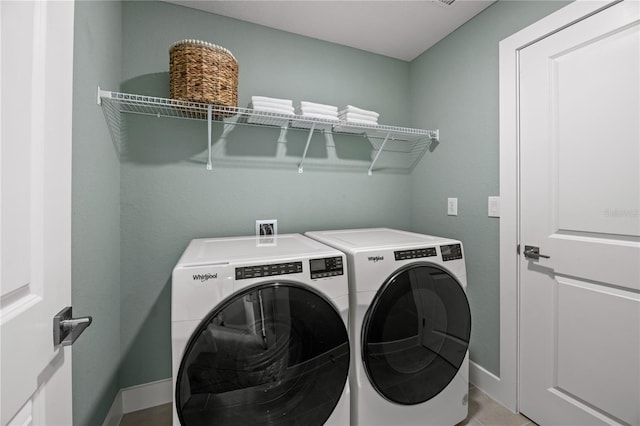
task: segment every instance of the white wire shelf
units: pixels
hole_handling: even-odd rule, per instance
[[[300,115],[290,115],[259,111],[240,107],[227,107],[195,102],[102,90],[98,87],[98,104],[102,106],[113,140],[119,145],[123,130],[120,114],[125,113],[191,120],[208,121],[209,133],[208,138],[209,158],[206,169],[212,169],[211,150],[211,122],[221,122],[227,124],[236,124],[278,127],[285,129],[308,130],[309,134],[303,156],[297,168],[302,173],[312,133],[320,131],[329,134],[361,135],[367,137],[371,142],[375,152],[373,160],[369,166],[367,173],[371,174],[382,152],[402,153],[407,159],[400,168],[411,170],[432,142],[439,140],[439,131],[382,125],[366,125],[311,118]]]

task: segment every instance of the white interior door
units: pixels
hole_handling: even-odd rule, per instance
[[[71,347],[53,346],[53,316],[71,302],[71,168],[73,33],[74,2],[4,1],[0,3],[1,34],[0,85],[1,144],[0,155],[0,198],[1,202],[0,231],[0,265],[1,401],[0,424],[28,424],[68,425],[72,424],[71,395]]]
[[[624,0],[520,50],[520,241],[521,245],[520,272],[519,410],[539,424],[587,425],[592,424],[640,425],[640,2]],[[549,257],[525,258],[525,245],[539,247],[539,253]]]

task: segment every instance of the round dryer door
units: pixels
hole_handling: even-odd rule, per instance
[[[364,320],[362,338],[362,357],[365,369],[371,383],[382,396],[393,402],[406,405],[418,404],[429,400],[446,388],[461,367],[468,348],[471,326],[470,309],[464,290],[456,278],[442,268],[432,264],[415,264],[398,271],[385,282],[372,302]]]
[[[187,344],[176,380],[175,398],[178,415],[182,425],[313,424],[322,424],[330,417],[344,390],[349,368],[349,345],[346,327],[339,313],[325,297],[307,287],[292,283],[272,282],[247,289],[231,297],[212,310],[199,326]]]

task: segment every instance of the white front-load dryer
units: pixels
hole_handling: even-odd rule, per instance
[[[471,327],[470,309],[466,294],[466,272],[462,242],[455,240],[383,228],[309,232],[305,235],[343,251],[347,256],[350,284],[350,333],[352,341],[351,402],[351,425],[453,425],[466,418],[468,411],[468,349]]]
[[[174,425],[311,425],[316,424],[349,425],[349,396],[348,377],[350,358],[350,346],[348,336],[348,289],[346,260],[343,253],[299,234],[275,236],[266,243],[253,237],[197,239],[191,241],[172,273],[172,361],[174,398],[173,413]]]

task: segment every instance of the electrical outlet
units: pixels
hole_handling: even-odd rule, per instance
[[[457,216],[458,214],[458,202],[457,198],[448,198],[447,211],[448,215],[451,216]]]

